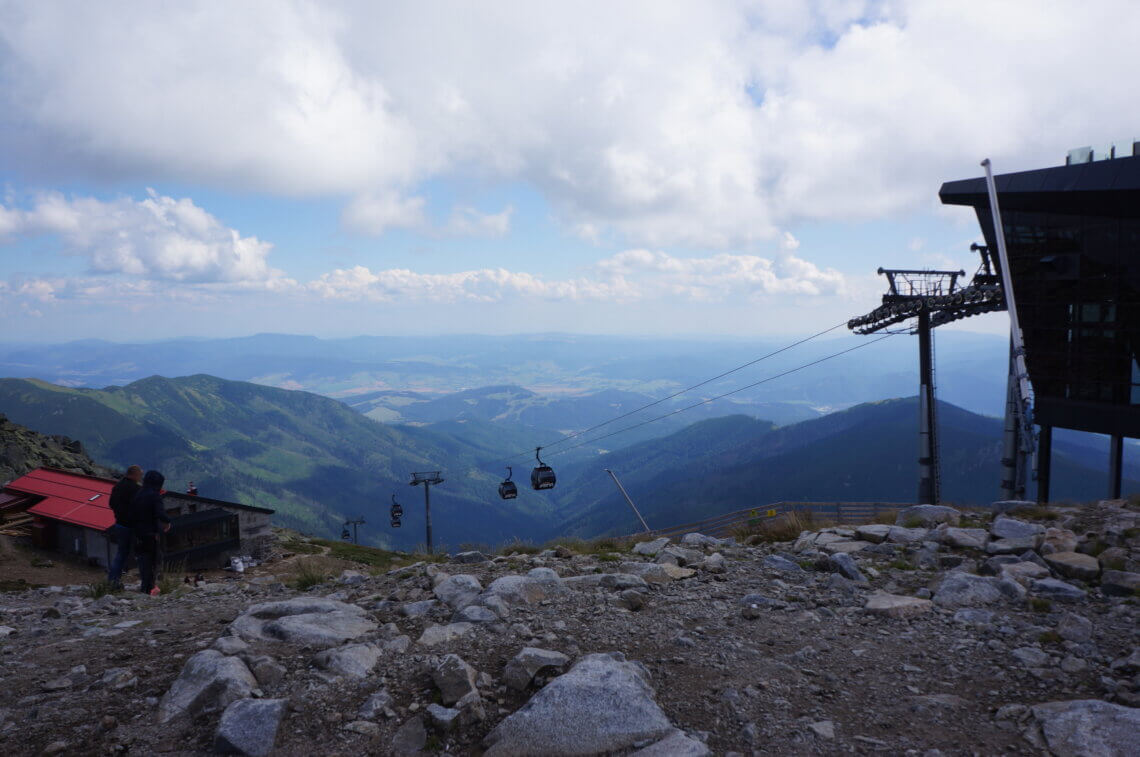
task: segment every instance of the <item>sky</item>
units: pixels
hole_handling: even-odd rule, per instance
[[[1140,134],[1140,101],[1130,89],[1140,78],[1140,2],[981,1],[597,2],[35,2],[0,0],[0,341],[137,340],[279,332],[319,335],[561,332],[663,335],[766,335],[814,332],[875,308],[885,287],[877,267],[975,269],[978,227],[970,209],[941,207],[936,196],[942,181],[978,176],[985,157],[999,173],[1061,164],[1070,147],[1129,147]],[[999,333],[1009,327],[1003,314],[964,321],[958,328]]]

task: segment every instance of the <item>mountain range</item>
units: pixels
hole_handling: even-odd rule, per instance
[[[411,472],[445,469],[446,483],[432,490],[433,526],[437,542],[454,545],[477,538],[491,542],[533,537],[546,528],[552,512],[546,499],[535,497],[504,503],[492,498],[499,476],[479,468],[479,461],[502,452],[501,444],[516,442],[509,431],[497,428],[481,434],[472,426],[470,433],[383,425],[353,411],[341,403],[315,394],[197,375],[173,379],[154,376],[123,386],[99,390],[66,388],[34,380],[0,379],[0,406],[12,421],[42,432],[81,439],[94,460],[121,469],[132,463],[163,471],[172,489],[193,480],[202,495],[277,509],[276,523],[321,535],[338,535],[345,519],[362,515],[369,524],[360,531],[366,543],[407,548],[424,541],[424,508],[416,506],[423,493],[408,487]],[[401,529],[390,528],[388,511],[394,492],[407,513]]]

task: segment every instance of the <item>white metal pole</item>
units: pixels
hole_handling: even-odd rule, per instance
[[[619,490],[626,500],[643,526],[646,532],[650,532],[651,530],[631,499],[614,472],[609,469],[604,469],[613,479]]]
[[[1004,232],[990,160],[986,158],[981,164],[985,169],[987,189],[995,236],[998,250],[1003,286],[1003,292],[1010,318],[1011,332],[1014,348],[1014,356],[1022,403],[1027,406],[1030,401],[1031,391],[1024,355],[1024,345],[1010,272],[1010,266],[1004,236]]]

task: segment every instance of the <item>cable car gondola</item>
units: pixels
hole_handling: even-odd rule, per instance
[[[498,491],[500,498],[504,500],[517,498],[517,485],[511,480],[513,473],[512,468],[507,465],[508,474],[507,478],[499,484]]]
[[[401,518],[403,514],[403,507],[396,501],[394,493],[392,496],[392,504],[390,509],[391,527],[401,527]]]
[[[538,490],[544,490],[554,488],[556,481],[556,477],[552,468],[541,461],[539,455],[541,448],[537,446],[535,456],[539,465],[532,470],[531,477],[531,484],[533,489]]]

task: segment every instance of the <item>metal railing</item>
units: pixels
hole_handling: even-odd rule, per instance
[[[698,533],[719,538],[730,536],[737,529],[758,524],[763,521],[780,517],[790,512],[809,512],[814,516],[843,523],[870,521],[882,512],[895,511],[913,505],[913,503],[871,502],[803,502],[784,501],[761,506],[724,513],[697,521],[662,529],[632,534],[628,538],[640,541],[664,536],[675,540],[689,533]]]

